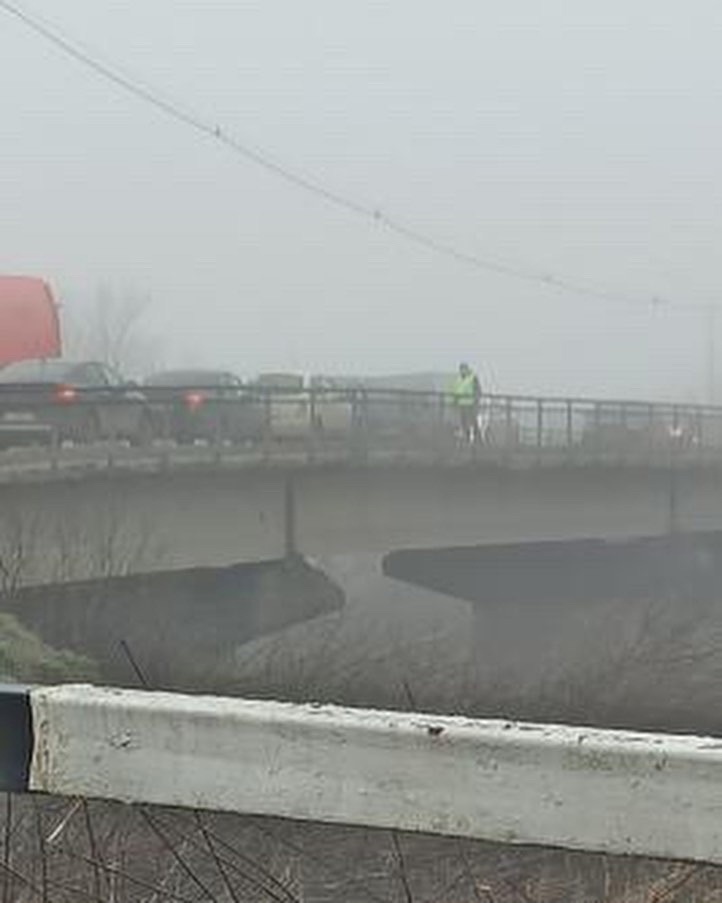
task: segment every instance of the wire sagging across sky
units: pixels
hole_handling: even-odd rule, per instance
[[[142,84],[139,80],[122,72],[120,65],[104,62],[94,53],[83,48],[80,42],[63,35],[57,28],[49,26],[10,0],[0,0],[0,9],[18,20],[39,37],[92,72],[165,115],[225,147],[237,156],[262,168],[289,184],[374,225],[382,227],[407,242],[472,268],[536,284],[562,292],[627,306],[655,308],[683,307],[689,310],[709,307],[709,305],[679,305],[655,295],[649,297],[620,293],[600,287],[579,283],[563,275],[543,271],[535,267],[509,264],[449,244],[385,212],[378,207],[364,203],[273,159],[271,155],[249,146],[221,126],[194,113],[180,104],[163,97],[160,91]]]

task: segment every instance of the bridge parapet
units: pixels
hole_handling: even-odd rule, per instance
[[[480,440],[471,444],[459,432],[459,411],[448,393],[401,390],[318,388],[293,391],[268,387],[251,389],[215,400],[212,413],[204,422],[203,437],[190,442],[175,431],[177,400],[154,399],[152,407],[156,435],[137,448],[108,436],[93,442],[64,442],[57,430],[37,433],[48,439],[44,445],[23,447],[13,444],[18,429],[11,410],[0,415],[0,481],[81,475],[100,470],[162,471],[188,468],[309,467],[343,463],[365,466],[386,466],[399,463],[457,467],[471,464],[513,467],[624,466],[660,468],[722,465],[722,408],[637,401],[485,395],[479,407]],[[100,403],[96,392],[88,388],[73,402],[91,411]],[[248,432],[237,433],[239,411],[243,413]],[[122,398],[108,400],[107,391],[102,404],[122,404]]]

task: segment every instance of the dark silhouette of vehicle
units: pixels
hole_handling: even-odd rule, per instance
[[[179,443],[191,443],[198,439],[219,442],[227,441],[241,443],[257,441],[262,438],[264,429],[264,412],[256,394],[235,374],[219,370],[175,370],[155,373],[145,380],[144,390],[152,405],[155,416],[162,425],[162,435]]]
[[[672,449],[690,450],[700,446],[700,423],[693,415],[675,416],[673,409],[661,412],[654,411],[649,405],[629,403],[601,406],[587,415],[581,439],[585,447],[605,451],[642,451]]]
[[[304,439],[312,434],[328,437],[342,437],[351,433],[353,418],[353,404],[352,393],[329,377],[310,376],[294,373],[265,373],[258,376],[254,384],[264,402],[269,429],[275,439],[284,441]]]
[[[151,409],[144,394],[135,384],[125,380],[104,364],[92,361],[28,360],[7,365],[0,370],[0,445],[50,444],[68,440],[82,445],[104,439],[125,439],[138,446],[150,445],[155,437],[156,426]]]

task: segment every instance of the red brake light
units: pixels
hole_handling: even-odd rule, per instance
[[[71,386],[61,385],[56,389],[55,398],[58,403],[70,403],[76,400],[78,394],[76,389]]]
[[[193,410],[199,407],[204,402],[205,398],[203,393],[196,391],[192,391],[185,394],[185,401],[188,407]]]

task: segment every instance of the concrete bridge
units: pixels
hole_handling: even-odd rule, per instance
[[[0,462],[0,553],[11,564],[16,561],[33,583],[152,571],[224,566],[279,559],[292,550],[313,558],[346,593],[350,605],[334,623],[334,650],[346,644],[328,670],[337,676],[349,673],[351,659],[368,675],[367,660],[391,662],[397,677],[368,683],[368,691],[351,693],[351,700],[393,706],[408,674],[412,673],[415,691],[436,704],[438,682],[417,672],[418,646],[444,635],[449,658],[469,654],[490,669],[507,668],[512,654],[518,663],[518,681],[529,685],[609,620],[606,607],[597,605],[596,621],[568,618],[576,598],[554,619],[528,616],[534,588],[520,604],[472,615],[471,605],[382,577],[381,560],[391,552],[412,548],[417,551],[538,541],[661,535],[671,532],[722,530],[722,451],[713,443],[716,410],[670,410],[667,428],[698,416],[705,441],[682,444],[669,431],[664,442],[605,434],[610,443],[584,444],[582,433],[562,431],[553,443],[546,432],[528,434],[534,441],[445,449],[404,432],[360,447],[338,436],[315,443],[279,441],[265,449],[239,449],[224,445],[136,450],[113,445],[55,450],[55,454],[9,451]],[[288,631],[288,643],[311,659],[324,655],[323,631],[314,622],[307,631]],[[666,728],[678,724],[665,716],[653,720]],[[630,617],[629,609],[617,625],[621,636]],[[549,425],[552,413],[543,405],[541,423]],[[555,643],[535,642],[542,629]],[[289,679],[277,692],[299,684]],[[694,725],[708,726],[696,712]],[[263,676],[282,674],[277,665]],[[453,704],[456,684],[446,693]]]
[[[269,395],[263,399],[267,425],[260,444],[227,444],[221,426],[210,444],[184,447],[162,442],[141,450],[110,442],[91,446],[12,449],[0,453],[0,522],[25,517],[48,528],[74,522],[87,530],[110,515],[140,524],[164,545],[169,563],[180,567],[274,558],[291,539],[303,553],[318,556],[359,552],[385,553],[405,546],[426,547],[548,539],[663,533],[671,529],[714,529],[722,526],[722,408],[617,401],[488,396],[481,408],[484,443],[468,446],[454,436],[457,414],[449,397],[439,393],[343,391]],[[292,524],[287,517],[290,484],[293,488]]]

